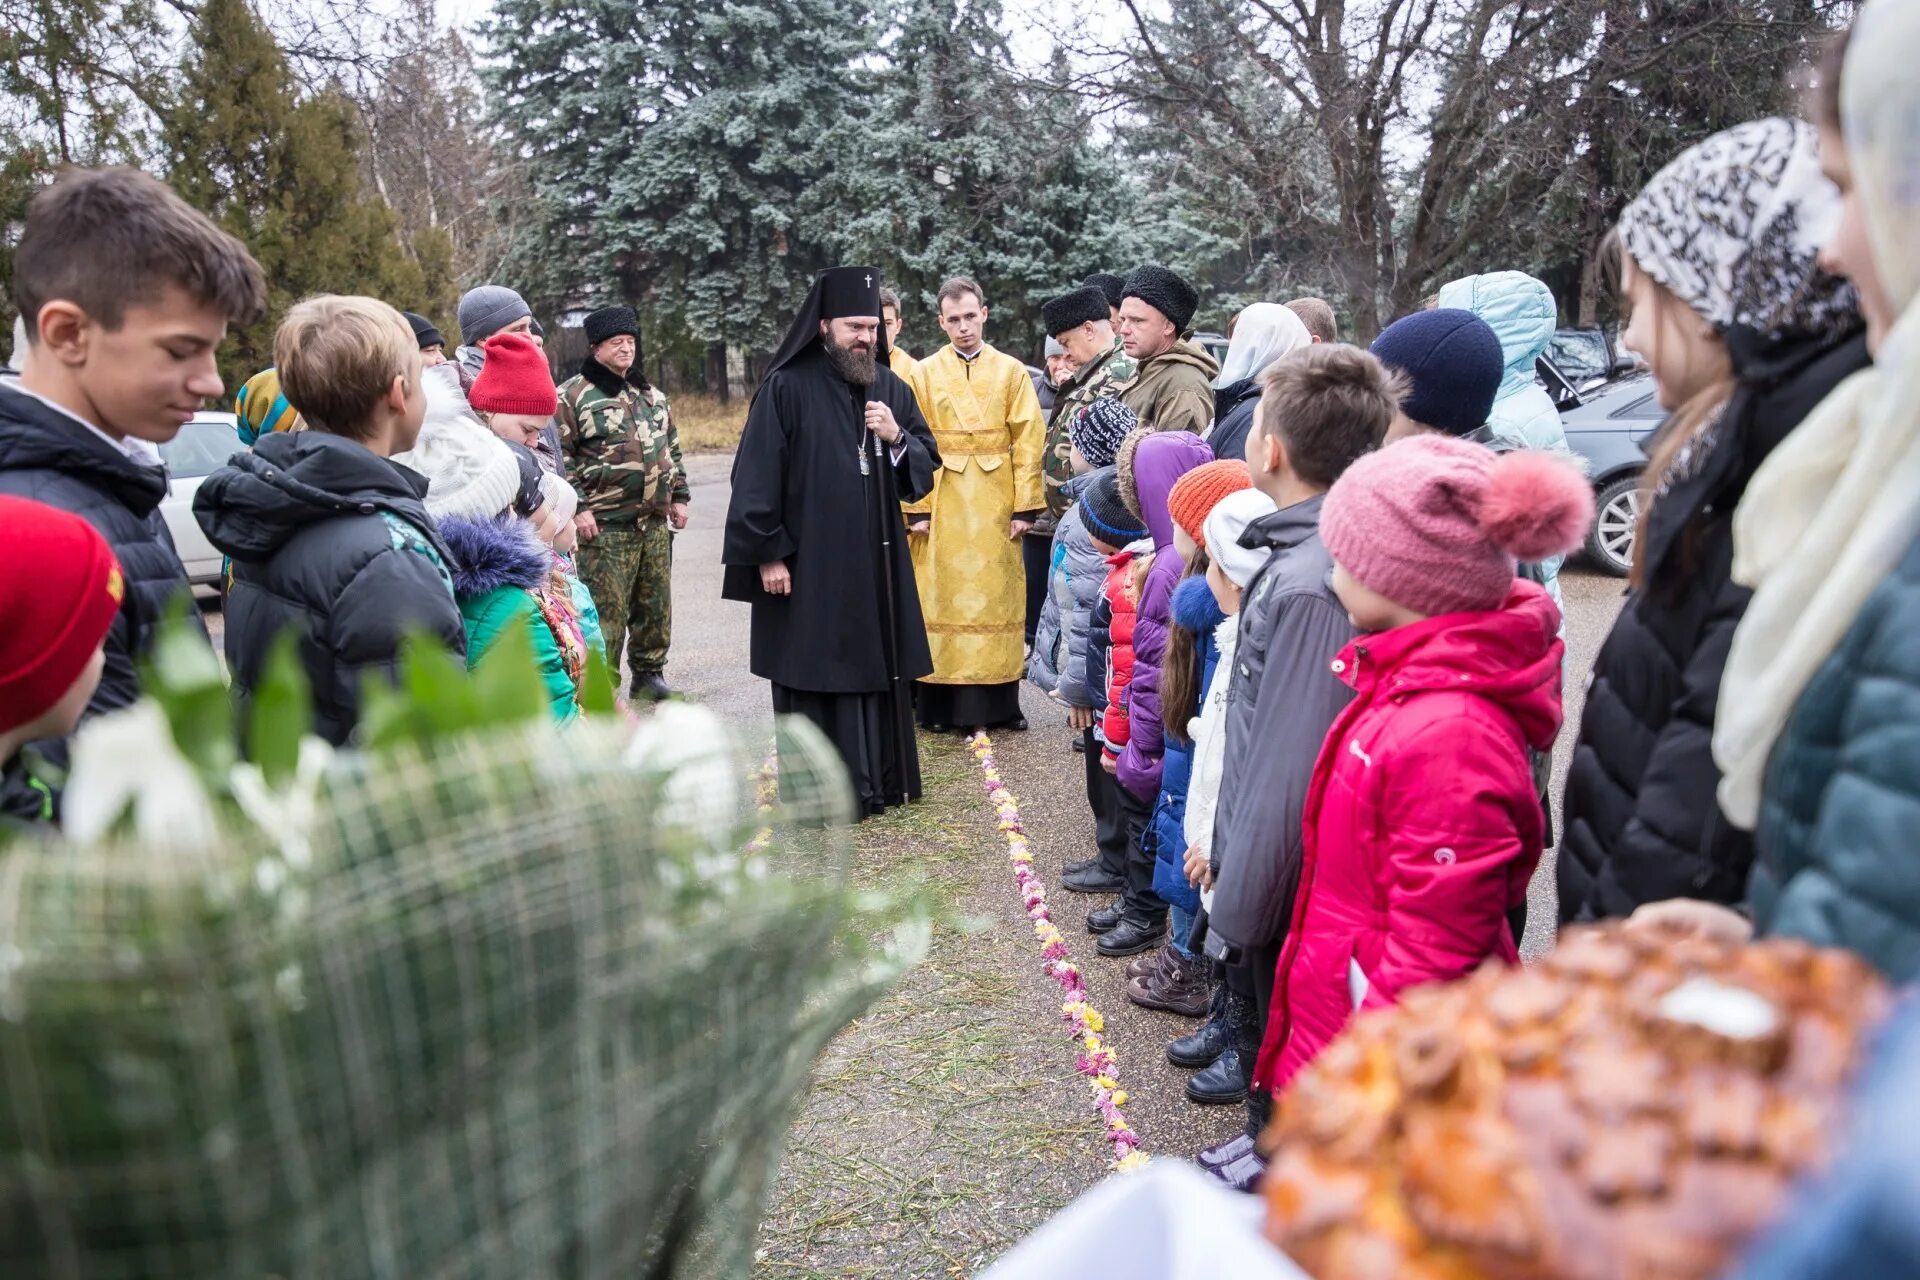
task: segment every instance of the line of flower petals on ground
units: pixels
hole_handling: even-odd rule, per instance
[[[1072,962],[1063,936],[1051,919],[1043,882],[1032,868],[1032,857],[1016,799],[998,773],[989,736],[979,731],[968,740],[984,777],[986,794],[996,811],[999,829],[1006,841],[1015,882],[1041,948],[1044,971],[1058,983],[1063,994],[1062,1017],[1081,1046],[1075,1064],[1092,1088],[1095,1106],[1106,1122],[1106,1138],[1112,1144],[1115,1169],[1128,1173],[1148,1162],[1137,1133],[1127,1122],[1122,1111],[1128,1095],[1119,1085],[1117,1059],[1102,1037],[1104,1018],[1090,1003],[1078,968]]]

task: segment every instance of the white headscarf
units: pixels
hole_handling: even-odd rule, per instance
[[[1271,303],[1254,303],[1239,314],[1221,371],[1212,384],[1218,390],[1255,376],[1279,358],[1311,344],[1312,336],[1296,313],[1285,306]]]
[[[1756,592],[1733,641],[1721,687],[1712,748],[1723,775],[1718,798],[1729,820],[1747,829],[1756,825],[1768,757],[1805,688],[1852,626],[1862,606],[1920,532],[1920,270],[1920,246],[1913,234],[1920,208],[1920,78],[1912,75],[1912,51],[1920,46],[1920,5],[1882,1],[1865,7],[1854,28],[1843,76],[1843,116],[1850,168],[1864,207],[1882,286],[1900,316],[1877,351],[1877,364],[1838,386],[1759,467],[1734,517],[1734,579]]]

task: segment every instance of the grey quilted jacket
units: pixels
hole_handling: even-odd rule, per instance
[[[1027,668],[1028,681],[1072,707],[1087,707],[1093,705],[1085,685],[1088,625],[1108,569],[1105,556],[1095,547],[1080,512],[1078,497],[1106,468],[1071,478],[1062,488],[1072,505],[1057,523],[1050,551],[1047,590]]]

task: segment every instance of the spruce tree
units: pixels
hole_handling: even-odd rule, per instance
[[[400,250],[392,211],[363,189],[357,155],[361,140],[354,109],[341,93],[330,90],[303,96],[296,90],[285,56],[248,0],[204,0],[192,26],[175,103],[164,119],[163,138],[173,187],[245,243],[263,266],[269,290],[269,311],[259,322],[230,332],[221,365],[230,390],[272,361],[272,337],[281,315],[294,302],[313,293],[367,294],[410,309],[428,290],[420,264]]]
[[[1140,240],[1133,232],[1135,192],[1110,148],[1097,142],[1078,102],[1061,87],[1031,84],[1014,73],[997,0],[897,0],[884,58],[863,114],[843,121],[833,142],[841,160],[809,197],[809,213],[836,257],[876,263],[902,291],[910,328],[905,345],[921,353],[942,340],[932,314],[934,293],[943,277],[969,275],[981,282],[993,315],[989,340],[1034,362],[1039,358],[1039,304],[1094,270],[1125,270],[1139,260]]]
[[[741,0],[719,7],[702,0],[658,0],[640,12],[611,0],[500,0],[484,32],[493,56],[487,71],[498,121],[515,143],[525,193],[503,279],[560,301],[597,301],[612,296],[641,304],[702,339],[763,348],[777,341],[822,257],[816,232],[799,217],[805,193],[825,177],[834,160],[824,139],[857,105],[854,61],[868,49],[864,9],[852,0]]]

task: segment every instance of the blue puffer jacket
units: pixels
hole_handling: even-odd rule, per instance
[[[1758,932],[1796,936],[1819,944],[1846,947],[1863,955],[1898,984],[1920,978],[1920,879],[1915,837],[1920,831],[1920,643],[1920,542],[1915,543],[1893,574],[1871,595],[1840,645],[1805,688],[1769,760],[1748,894]]]
[[[1056,524],[1049,564],[1048,587],[1030,656],[1026,677],[1031,683],[1070,706],[1092,706],[1086,691],[1086,670],[1090,620],[1108,570],[1104,554],[1094,545],[1077,505],[1080,496],[1108,467],[1071,478],[1061,489],[1072,505]]]
[[[1148,827],[1155,857],[1153,888],[1169,904],[1191,912],[1199,908],[1200,896],[1187,880],[1184,869],[1186,800],[1192,772],[1194,747],[1186,725],[1172,726],[1167,736],[1159,796]],[[1214,638],[1215,629],[1225,618],[1203,576],[1187,577],[1176,589],[1172,601],[1173,623],[1195,634],[1194,658],[1199,674],[1194,711],[1197,715],[1216,672],[1219,654]]]
[[[1469,310],[1486,322],[1501,340],[1505,362],[1502,380],[1484,435],[1486,443],[1498,452],[1529,448],[1570,454],[1560,416],[1549,394],[1535,381],[1535,364],[1554,335],[1558,319],[1555,301],[1548,285],[1523,272],[1505,271],[1465,277],[1443,286],[1438,296],[1439,307]],[[1563,604],[1556,576],[1564,556],[1542,562],[1540,575],[1527,575],[1543,582],[1557,605]]]

